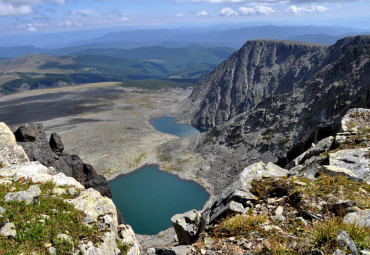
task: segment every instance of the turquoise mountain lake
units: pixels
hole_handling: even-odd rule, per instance
[[[109,182],[109,186],[112,193],[112,199],[118,208],[122,213],[127,223],[132,226],[133,230],[138,234],[155,234],[172,226],[170,219],[173,215],[195,209],[200,210],[209,197],[209,194],[198,184],[194,182],[183,180],[174,175],[159,170],[157,166],[153,165],[143,167],[131,173],[121,176],[116,179]],[[173,124],[173,117],[162,117],[151,121],[152,125],[160,131],[165,132],[164,129],[169,124],[172,134],[184,137],[184,134],[193,135],[201,132],[199,131],[195,132],[193,127],[189,125],[183,125]],[[179,128],[177,134],[175,128],[177,125]],[[183,126],[188,126],[189,130],[185,130]],[[160,127],[157,127],[158,122]]]
[[[167,133],[181,137],[184,137],[198,134],[202,132],[204,130],[200,130],[191,126],[191,125],[172,123],[175,119],[175,117],[171,117],[166,116],[158,118],[152,119],[151,118],[150,122],[158,131],[162,132]]]

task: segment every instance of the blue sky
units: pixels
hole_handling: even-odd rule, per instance
[[[35,33],[55,31],[62,31],[117,26],[124,27],[149,25],[154,26],[160,26],[168,24],[205,24],[235,22],[249,24],[262,22],[277,25],[332,25],[353,27],[366,30],[370,30],[370,0],[316,1],[302,0],[171,0],[46,0],[0,0],[0,33],[4,35],[10,33]]]

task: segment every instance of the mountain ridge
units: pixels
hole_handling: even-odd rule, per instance
[[[182,114],[177,121],[187,122],[199,127],[204,127],[202,120],[208,120],[211,125],[205,126],[210,130],[197,137],[191,137],[178,142],[179,144],[166,145],[161,148],[161,159],[171,158],[173,163],[180,159],[175,154],[194,152],[197,157],[203,159],[202,166],[208,166],[198,170],[196,166],[188,166],[181,168],[185,175],[192,175],[203,180],[215,189],[216,193],[223,189],[231,177],[237,175],[239,171],[248,165],[260,161],[277,163],[281,166],[284,166],[319,140],[330,135],[335,135],[340,125],[340,119],[350,108],[359,107],[370,108],[370,36],[347,37],[338,41],[335,45],[318,50],[326,54],[318,54],[315,58],[318,62],[311,74],[309,69],[303,72],[311,75],[307,78],[298,78],[295,87],[290,83],[291,91],[271,95],[258,102],[254,101],[247,110],[227,120],[221,121],[216,125],[212,122],[218,112],[207,111],[212,107],[206,108],[202,115],[208,118],[197,118],[201,115],[190,111],[190,115]],[[217,76],[215,72],[204,78],[192,92],[200,96],[207,93],[202,90],[204,81],[211,80]],[[218,101],[214,99],[212,95],[197,101],[206,105],[217,105]],[[197,105],[193,94],[183,102],[188,105],[188,109],[193,110]],[[225,64],[226,60],[216,70],[220,70]],[[215,94],[222,89],[216,86]],[[235,53],[229,60],[235,58]],[[175,153],[171,153],[171,149],[175,150]],[[182,146],[186,148],[177,150]],[[227,104],[227,109],[232,109]],[[164,165],[169,163],[165,161]]]

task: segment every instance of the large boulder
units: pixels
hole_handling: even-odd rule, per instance
[[[176,232],[179,244],[191,244],[197,239],[199,231],[201,220],[201,213],[195,210],[191,210],[182,214],[177,214],[175,215],[171,218],[172,224]]]
[[[370,209],[368,209],[361,211],[357,212],[353,212],[346,214],[344,218],[343,217],[343,222],[346,223],[352,224],[356,224],[363,227],[370,227]]]
[[[55,162],[54,154],[49,145],[44,131],[42,126],[44,125],[40,124],[29,123],[19,127],[14,133],[14,134],[19,145],[22,146],[31,161],[38,161],[46,166],[54,166]]]
[[[6,166],[18,163],[27,162],[29,161],[28,157],[21,146],[17,145],[16,140],[13,134],[9,128],[5,123],[1,122],[0,123],[0,168]]]
[[[333,153],[329,153],[329,165],[322,166],[321,173],[326,173],[330,175],[345,175],[357,181],[370,181],[370,160],[367,155],[369,154],[369,148],[359,148],[353,149],[341,150]]]

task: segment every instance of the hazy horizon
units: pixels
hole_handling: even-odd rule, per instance
[[[229,24],[229,26],[240,24],[251,25],[265,25],[290,26],[294,25],[305,26],[331,26],[346,27],[361,30],[367,30],[370,23],[370,1],[366,0],[351,1],[347,0],[328,1],[292,0],[285,1],[273,0],[183,0],[142,0],[138,1],[132,0],[121,1],[117,0],[95,0],[91,1],[83,0],[0,0],[0,32],[2,37],[18,34],[40,34],[54,32],[63,32],[94,29],[123,30],[152,26],[156,28],[201,27],[222,24]]]

